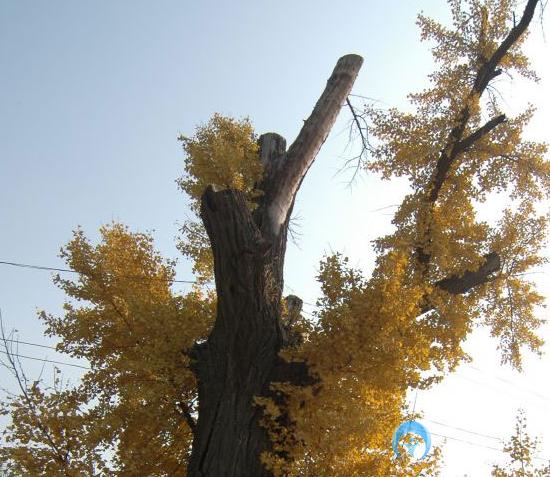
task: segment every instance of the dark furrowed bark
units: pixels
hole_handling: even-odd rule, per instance
[[[258,424],[261,410],[253,406],[253,397],[264,392],[281,344],[281,333],[278,318],[280,311],[282,264],[284,243],[268,245],[261,235],[240,192],[229,190],[218,192],[208,189],[203,199],[202,216],[212,243],[215,265],[216,286],[218,295],[218,313],[214,327],[207,341],[194,348],[194,364],[199,386],[199,418],[196,429],[189,475],[200,476],[252,475],[257,476],[267,475],[258,456],[269,447],[266,432]]]
[[[349,55],[340,59],[310,117],[287,153],[284,138],[272,133],[261,137],[259,158],[264,166],[264,178],[259,187],[264,192],[254,213],[249,210],[242,192],[228,189],[217,192],[209,186],[202,197],[201,216],[210,240],[214,258],[214,268],[218,302],[216,321],[208,339],[191,349],[192,366],[198,381],[199,415],[195,429],[192,453],[187,474],[193,477],[261,477],[270,475],[261,462],[261,453],[270,450],[271,444],[265,429],[259,424],[264,410],[254,405],[254,396],[269,396],[283,402],[270,388],[270,382],[283,381],[301,385],[313,385],[306,363],[286,363],[277,355],[285,343],[286,334],[281,325],[281,305],[283,285],[283,270],[289,220],[297,192],[303,179],[331,128],[341,107],[350,91],[362,62],[358,55]]]

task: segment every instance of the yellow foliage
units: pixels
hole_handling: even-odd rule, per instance
[[[544,159],[546,145],[522,140],[522,132],[532,115],[533,109],[506,121],[460,152],[451,166],[435,203],[428,202],[437,161],[465,108],[470,116],[462,137],[468,137],[490,118],[502,114],[495,96],[483,104],[478,94],[471,93],[474,73],[488,59],[511,29],[514,2],[506,0],[468,1],[450,0],[454,27],[449,28],[421,15],[419,19],[423,39],[434,41],[433,55],[440,68],[430,76],[432,87],[410,97],[414,111],[368,109],[371,136],[377,140],[367,168],[387,179],[396,176],[408,177],[412,189],[393,217],[394,233],[374,241],[378,256],[376,268],[370,280],[347,266],[347,259],[337,254],[325,258],[320,267],[321,296],[317,313],[318,321],[300,348],[284,350],[285,359],[307,362],[321,383],[313,388],[295,388],[285,383],[273,386],[288,395],[290,414],[296,428],[290,441],[267,412],[266,423],[280,451],[295,452],[289,468],[276,454],[263,456],[275,475],[418,475],[421,466],[430,475],[436,472],[436,460],[421,462],[414,472],[409,464],[403,474],[399,474],[388,450],[392,430],[406,417],[405,398],[407,389],[429,387],[467,358],[461,344],[477,323],[486,324],[500,341],[502,360],[520,369],[522,346],[538,352],[542,342],[535,332],[542,322],[535,314],[543,299],[521,275],[529,268],[545,262],[539,255],[546,236],[547,219],[537,215],[533,202],[550,196],[550,163]],[[478,269],[488,252],[496,252],[502,259],[500,268],[489,281],[460,296],[447,293],[434,285],[440,280]],[[500,222],[490,223],[478,219],[478,207],[493,193],[507,194],[512,203]],[[534,79],[529,63],[521,51],[522,36],[498,67]],[[419,248],[430,256],[429,266],[421,267],[416,253]]]
[[[538,439],[531,438],[527,432],[527,427],[525,414],[520,410],[516,418],[515,433],[505,445],[503,451],[509,455],[509,463],[504,467],[494,465],[491,475],[494,477],[546,477],[550,475],[550,464],[545,466],[536,466],[533,461],[536,457],[535,454],[539,443]]]
[[[535,313],[542,300],[522,274],[545,260],[539,255],[546,236],[547,218],[537,215],[534,203],[550,195],[550,164],[545,159],[546,145],[522,140],[523,131],[533,113],[532,108],[504,122],[458,153],[448,170],[436,200],[430,201],[438,160],[449,148],[449,135],[467,111],[469,118],[460,137],[468,137],[504,109],[493,95],[485,104],[472,86],[473,78],[511,29],[514,0],[449,0],[453,24],[449,28],[420,15],[421,38],[434,42],[433,55],[439,69],[430,75],[431,87],[410,96],[412,111],[369,109],[370,133],[376,142],[368,168],[388,179],[398,175],[409,179],[411,190],[393,217],[394,232],[375,241],[376,266],[370,279],[348,266],[348,260],[337,253],[322,259],[318,278],[322,292],[315,320],[297,319],[293,329],[303,339],[280,352],[289,361],[306,362],[317,384],[301,388],[285,383],[271,383],[285,407],[265,396],[257,396],[254,404],[264,410],[263,422],[273,440],[273,449],[261,458],[276,477],[404,476],[437,475],[439,451],[419,463],[394,459],[390,444],[393,431],[401,421],[414,417],[405,404],[408,389],[429,387],[467,358],[461,344],[476,324],[486,324],[500,341],[503,361],[520,369],[522,346],[538,352],[542,342],[535,332],[542,322]],[[175,263],[161,259],[148,235],[132,233],[117,223],[101,229],[101,244],[93,246],[79,230],[61,254],[80,277],[75,281],[56,278],[56,282],[69,297],[63,318],[41,313],[49,334],[61,340],[57,350],[88,360],[91,366],[79,388],[46,393],[37,385],[8,405],[14,419],[7,438],[12,446],[1,452],[30,476],[81,476],[90,460],[103,466],[102,453],[114,454],[109,476],[183,476],[192,438],[187,418],[196,405],[196,385],[186,352],[196,342],[207,337],[215,312],[216,298],[198,287],[180,297],[171,291]],[[257,189],[262,177],[256,137],[250,123],[216,115],[205,125],[198,127],[193,137],[182,137],[186,174],[178,184],[190,196],[195,214],[206,186],[242,190],[251,209],[262,192]],[[212,255],[203,226],[190,221],[183,226],[179,249],[194,261],[194,270],[201,284],[212,279]],[[489,252],[499,253],[501,264],[490,280],[462,294],[451,294],[438,287],[438,281],[476,270]],[[507,52],[499,66],[505,72],[535,78],[521,49],[525,35]],[[500,222],[490,223],[478,218],[478,208],[495,192],[511,199]],[[71,452],[71,463],[64,463],[54,449]],[[430,257],[426,264],[420,263],[418,250]]]
[[[262,193],[257,187],[261,180],[263,169],[258,156],[259,150],[257,138],[249,119],[237,120],[217,113],[205,124],[197,127],[193,137],[179,136],[186,156],[184,166],[185,175],[177,180],[178,185],[191,199],[191,209],[195,214],[199,214],[201,196],[209,184],[216,190],[229,188],[242,191],[251,210],[255,207],[255,202]],[[181,228],[182,237],[178,243],[179,250],[193,262],[193,270],[199,282],[203,283],[213,280],[213,258],[208,238],[202,223],[188,219]]]
[[[208,185],[212,185],[217,189],[230,188],[243,191],[252,207],[253,202],[260,194],[256,187],[262,176],[262,167],[258,157],[259,150],[256,136],[249,119],[238,120],[215,113],[207,124],[197,127],[193,137],[180,136],[186,156],[185,161],[185,176],[177,181],[181,189],[189,195],[193,201],[192,207],[197,211],[200,198]]]
[[[83,375],[82,384],[71,390],[55,389],[47,394],[36,382],[26,396],[12,400],[9,404],[12,420],[7,439],[11,446],[2,449],[2,455],[16,462],[23,475],[42,476],[84,476],[92,461],[97,470],[106,465],[103,452],[113,454],[109,476],[163,475],[186,476],[185,462],[193,435],[183,414],[184,410],[192,411],[196,400],[196,385],[186,352],[197,340],[206,337],[212,324],[215,308],[215,297],[196,289],[182,296],[175,295],[170,289],[174,276],[174,262],[163,260],[153,247],[150,235],[129,232],[126,227],[116,223],[100,228],[102,242],[94,247],[79,229],[60,254],[79,275],[77,281],[55,278],[55,282],[72,299],[64,304],[65,314],[60,318],[41,312],[48,334],[61,340],[56,349],[76,358],[86,358],[92,368]],[[58,456],[68,455],[66,462]]]

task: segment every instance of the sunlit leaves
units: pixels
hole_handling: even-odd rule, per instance
[[[296,434],[303,449],[295,455],[294,468],[285,470],[291,475],[400,475],[390,457],[385,454],[390,430],[407,411],[403,408],[406,388],[428,387],[468,358],[461,345],[477,323],[488,325],[499,343],[503,361],[520,369],[522,348],[538,351],[542,343],[536,332],[543,321],[536,315],[542,299],[522,274],[545,261],[540,255],[546,236],[546,217],[538,217],[534,203],[550,195],[550,164],[545,159],[546,145],[523,140],[524,131],[534,111],[531,107],[480,134],[490,119],[499,117],[505,109],[490,91],[476,89],[489,60],[514,25],[515,2],[510,0],[466,1],[450,0],[453,26],[446,27],[425,16],[418,17],[422,38],[434,42],[433,54],[439,69],[430,76],[430,88],[410,96],[412,108],[406,111],[369,109],[370,133],[376,139],[367,168],[387,178],[408,177],[411,190],[393,217],[394,232],[375,241],[377,264],[370,280],[348,266],[347,259],[337,254],[326,257],[321,263],[319,277],[322,295],[318,303],[316,326],[300,348],[285,351],[286,358],[306,360],[322,384],[311,389],[278,387],[291,395],[291,416],[296,420]],[[499,254],[501,266],[486,281],[462,294],[453,294],[438,287],[438,281],[478,270],[491,252]],[[535,78],[521,49],[525,34],[508,51],[496,67],[502,72]],[[498,193],[509,199],[502,221],[479,219],[479,209]],[[282,461],[273,455],[268,462],[281,473]],[[419,260],[419,249],[427,258],[424,264]],[[272,427],[275,437],[285,434]],[[296,451],[294,440],[286,446]],[[435,186],[440,187],[436,196],[431,195]]]
[[[258,159],[258,148],[257,139],[251,124],[248,119],[238,120],[215,113],[208,123],[196,128],[195,135],[191,137],[180,136],[186,154],[185,163],[185,176],[178,180],[181,189],[189,195],[194,201],[194,209],[197,210],[199,200],[208,185],[212,185],[218,189],[230,188],[245,191],[247,198],[251,201],[261,193],[254,187],[260,181],[262,174],[262,168],[261,163]]]
[[[100,228],[101,242],[94,246],[79,229],[60,254],[79,275],[77,280],[54,279],[71,300],[64,305],[65,313],[60,317],[41,313],[49,334],[59,339],[58,350],[89,361],[92,369],[84,374],[81,385],[72,390],[44,392],[37,383],[29,391],[30,400],[22,396],[11,403],[12,424],[9,429],[10,441],[14,445],[8,451],[9,458],[17,462],[26,475],[47,476],[81,476],[80,468],[89,469],[92,461],[97,471],[108,462],[110,470],[102,475],[117,476],[184,476],[192,434],[185,413],[192,414],[196,400],[196,384],[186,352],[196,340],[206,337],[213,320],[215,299],[197,288],[184,295],[175,295],[170,287],[175,275],[173,262],[164,260],[154,249],[151,235],[131,232],[119,223]],[[35,430],[43,428],[46,436],[53,436],[55,446]],[[60,461],[56,446],[67,456],[66,462]]]
[[[402,476],[437,475],[438,450],[425,462],[395,460],[390,447],[392,433],[402,420],[414,417],[405,404],[407,389],[428,387],[467,358],[461,346],[476,323],[486,324],[500,341],[503,361],[520,369],[522,348],[538,351],[542,343],[535,332],[542,322],[535,312],[543,300],[524,276],[533,267],[545,263],[540,253],[546,237],[547,218],[538,214],[536,202],[550,196],[550,165],[545,159],[546,145],[522,139],[533,109],[505,118],[506,106],[486,83],[505,73],[535,78],[521,49],[523,34],[495,65],[488,64],[514,24],[514,0],[449,0],[453,24],[446,27],[423,15],[418,18],[422,38],[431,42],[437,67],[426,90],[410,95],[410,110],[368,110],[374,143],[368,169],[387,179],[406,176],[412,188],[393,217],[394,232],[375,241],[376,265],[370,278],[350,267],[347,258],[337,254],[323,258],[319,271],[321,294],[313,320],[290,316],[282,305],[281,330],[297,337],[279,354],[287,360],[306,363],[315,383],[309,387],[272,382],[273,396],[257,396],[254,404],[263,410],[263,422],[273,441],[273,450],[261,456],[265,464],[277,477]],[[55,280],[68,297],[62,317],[41,313],[49,335],[59,338],[58,350],[89,361],[91,368],[77,389],[46,392],[37,383],[9,404],[13,422],[9,430],[10,448],[3,453],[29,476],[85,476],[89,465],[111,476],[185,476],[197,400],[196,384],[187,352],[197,341],[206,339],[215,313],[215,297],[198,286],[182,296],[171,290],[175,263],[161,259],[148,234],[133,233],[117,223],[100,229],[101,242],[94,246],[80,230],[60,253],[79,278]],[[192,211],[200,216],[200,198],[207,187],[242,190],[251,210],[255,208],[262,176],[257,140],[249,120],[235,120],[217,114],[190,137],[180,137],[185,154],[184,175],[177,183],[190,198]],[[213,279],[211,247],[202,224],[190,221],[183,224],[179,250],[191,260],[200,286]],[[489,254],[498,254],[500,264],[477,286],[455,293],[441,287],[442,279],[458,279],[480,268]],[[478,210],[498,194],[507,199],[503,216],[481,220]],[[514,440],[510,447],[514,459],[523,452]],[[512,475],[495,468],[494,476]]]
[[[523,139],[525,129],[534,112],[531,106],[523,113],[507,119],[470,143],[468,138],[477,134],[489,120],[503,114],[506,105],[492,89],[478,91],[478,78],[488,74],[489,61],[514,25],[514,12],[522,7],[511,0],[466,1],[450,0],[453,26],[444,26],[422,14],[418,19],[422,38],[435,43],[432,51],[439,68],[431,77],[431,88],[410,96],[413,112],[371,110],[372,134],[379,142],[367,167],[385,177],[402,176],[409,178],[412,191],[403,201],[394,218],[395,232],[376,241],[377,252],[386,254],[393,250],[408,250],[411,271],[432,283],[452,275],[457,276],[480,265],[485,254],[498,251],[504,265],[502,277],[471,293],[462,322],[469,323],[480,310],[473,300],[491,299],[492,307],[485,306],[486,319],[496,336],[500,335],[504,361],[519,367],[521,344],[536,350],[541,345],[534,332],[541,322],[534,318],[535,309],[543,302],[519,273],[542,263],[540,252],[546,236],[546,220],[537,216],[535,207],[525,206],[550,197],[550,162],[545,159],[546,145]],[[534,78],[527,59],[520,49],[527,35],[523,33],[495,67],[495,77],[505,73]],[[508,199],[509,208],[501,223],[483,221],[478,216],[478,209],[497,195]],[[445,160],[449,165],[435,200],[430,195],[438,180]],[[511,264],[516,269],[514,285],[502,287]],[[517,321],[513,333],[503,324],[511,312]],[[418,259],[419,249],[429,260],[429,266],[422,266]],[[456,338],[471,328],[466,325],[459,325]],[[503,338],[509,332],[516,338]],[[458,325],[462,321],[452,319]]]
[[[177,182],[179,186],[191,199],[191,208],[195,215],[199,213],[201,196],[209,184],[216,190],[228,188],[244,191],[250,209],[255,207],[255,201],[262,193],[257,187],[262,177],[262,166],[258,156],[259,149],[257,138],[249,119],[238,120],[215,113],[206,124],[197,127],[193,136],[179,136],[185,153],[184,174]],[[193,270],[200,282],[210,281],[213,277],[213,259],[209,241],[202,223],[188,219],[181,228],[182,237],[178,243],[179,250],[193,262]]]

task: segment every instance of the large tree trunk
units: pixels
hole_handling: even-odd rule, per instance
[[[254,213],[250,211],[241,192],[233,190],[216,191],[210,186],[202,197],[201,216],[209,236],[214,257],[218,304],[216,321],[208,339],[192,348],[193,368],[198,380],[199,398],[199,418],[196,426],[188,475],[194,477],[257,477],[270,475],[260,462],[261,453],[270,449],[269,438],[259,422],[262,412],[253,402],[254,396],[269,394],[269,382],[281,379],[307,382],[307,373],[293,365],[288,365],[278,358],[278,353],[285,343],[280,317],[283,285],[283,269],[289,219],[297,192],[303,179],[331,128],[342,105],[349,94],[363,60],[358,55],[347,55],[339,60],[319,100],[295,141],[287,151],[284,139],[274,133],[263,135],[260,140],[260,159],[264,166],[264,178],[259,187],[264,193]]]

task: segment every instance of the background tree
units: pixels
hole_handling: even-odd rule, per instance
[[[527,426],[525,414],[521,410],[516,417],[515,433],[504,446],[504,452],[508,454],[510,462],[504,468],[497,465],[493,466],[492,477],[544,477],[550,475],[550,465],[543,467],[534,465],[535,454],[537,449],[538,440],[530,437],[527,432]]]
[[[350,92],[363,59],[353,54],[340,59],[310,117],[288,150],[284,138],[272,132],[256,138],[249,121],[216,116],[191,136],[181,138],[187,156],[180,186],[192,199],[198,221],[185,223],[180,249],[194,261],[199,284],[182,297],[171,292],[175,264],[161,260],[148,235],[132,233],[117,223],[102,229],[102,242],[94,247],[79,230],[61,254],[79,275],[78,281],[55,279],[70,299],[61,318],[42,313],[48,332],[62,339],[57,349],[89,360],[91,368],[77,388],[44,392],[39,384],[22,385],[22,394],[7,403],[13,418],[2,453],[17,470],[34,475],[263,476],[436,475],[438,453],[421,463],[395,459],[390,446],[392,432],[401,420],[412,417],[404,405],[408,388],[429,387],[467,358],[461,344],[476,324],[486,324],[500,340],[503,361],[520,368],[522,346],[537,351],[542,344],[535,331],[541,323],[533,311],[543,301],[522,273],[544,261],[539,253],[545,238],[546,217],[537,213],[536,203],[550,192],[550,165],[543,160],[546,146],[521,139],[533,108],[516,117],[507,117],[490,83],[502,73],[536,78],[520,48],[539,1],[529,0],[515,18],[516,3],[510,0],[450,1],[453,25],[446,27],[420,15],[422,38],[436,42],[432,50],[439,69],[431,75],[431,87],[410,96],[412,112],[368,110],[359,112],[348,102],[357,125],[365,118],[373,143],[362,143],[371,156],[364,166],[388,179],[395,175],[409,178],[411,189],[394,216],[395,232],[376,241],[377,262],[370,278],[349,267],[347,258],[335,253],[322,259],[319,276],[322,292],[315,321],[298,316],[299,300],[283,301],[283,269],[289,222],[298,189]],[[477,210],[497,192],[510,200],[497,223],[479,220]],[[214,277],[216,294],[203,285]]]

